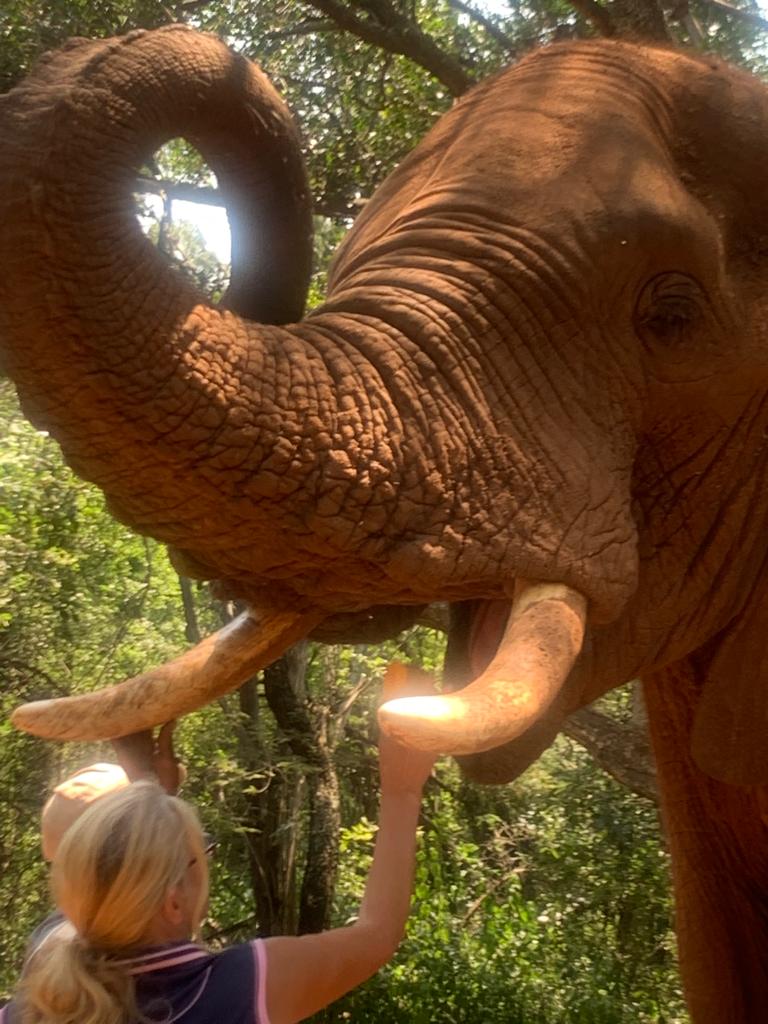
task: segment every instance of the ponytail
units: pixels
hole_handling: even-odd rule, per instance
[[[17,998],[21,1008],[21,1024],[127,1024],[142,1019],[136,1007],[133,978],[106,956],[95,952],[81,938],[53,937],[38,956],[33,956],[20,985]]]

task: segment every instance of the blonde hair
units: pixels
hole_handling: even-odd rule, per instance
[[[207,900],[207,874],[202,832],[194,809],[151,782],[138,782],[98,800],[67,830],[53,863],[52,886],[56,904],[76,929],[76,938],[51,940],[39,956],[33,956],[18,990],[23,1024],[121,1024],[142,1019],[136,1006],[133,979],[118,962],[121,954],[147,944],[146,936],[169,891],[180,884],[192,862],[200,863],[204,880],[193,915],[192,928],[200,927]]]

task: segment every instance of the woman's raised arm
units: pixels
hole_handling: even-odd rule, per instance
[[[278,937],[265,940],[266,962],[266,1002],[269,1024],[292,1024],[305,1019],[365,981],[392,957],[402,938],[410,908],[415,862],[416,836],[423,786],[431,772],[435,756],[401,746],[382,734],[379,747],[381,790],[379,824],[372,864],[358,918],[353,924],[324,932],[296,937]],[[394,664],[388,671],[384,683],[384,698],[430,693],[433,688],[431,677],[419,670]]]

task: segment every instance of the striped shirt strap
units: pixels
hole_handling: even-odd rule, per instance
[[[255,990],[254,996],[255,1024],[270,1024],[268,1015],[266,998],[267,988],[267,955],[265,942],[261,938],[251,942],[254,958],[254,968]],[[0,1017],[0,1024],[3,1023]]]

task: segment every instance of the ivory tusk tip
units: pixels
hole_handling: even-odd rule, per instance
[[[47,721],[49,709],[54,702],[53,700],[39,700],[21,705],[10,714],[10,721],[14,727],[23,731],[46,738],[50,735],[45,728]]]
[[[438,722],[455,719],[457,709],[451,707],[447,699],[441,696],[415,696],[392,699],[386,702],[379,710],[380,718],[383,714],[386,718],[401,719],[408,719],[417,718],[423,720]],[[456,703],[455,698],[452,703]]]
[[[61,741],[93,742],[115,737],[146,727],[128,722],[123,730],[108,731],[100,727],[101,723],[98,719],[94,720],[83,714],[73,714],[70,709],[63,713],[62,702],[79,699],[70,697],[46,699],[26,703],[16,708],[10,715],[10,722],[17,729],[46,740]]]
[[[465,753],[460,724],[462,716],[461,702],[456,699],[442,696],[415,696],[391,700],[379,707],[378,716],[381,729],[396,742],[425,752],[441,754]]]
[[[403,697],[386,701],[378,711],[382,731],[401,744],[427,752],[453,755],[479,753],[507,743],[520,737],[547,715],[565,686],[573,664],[583,642],[586,608],[586,598],[562,584],[526,584],[518,589],[504,634],[493,659],[487,669],[463,689],[446,695]]]
[[[110,687],[48,700],[29,702],[16,709],[10,720],[15,727],[45,739],[83,741],[110,739],[149,729],[190,712],[233,690],[250,676],[271,663],[321,621],[325,613],[316,612],[296,613],[268,609],[248,610],[180,656],[162,665]]]

